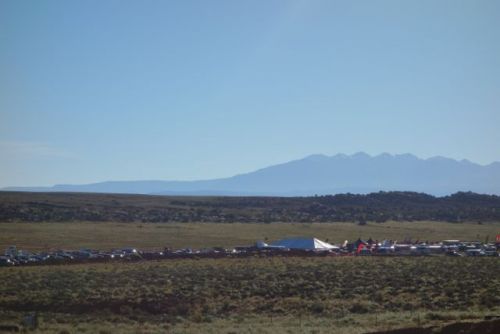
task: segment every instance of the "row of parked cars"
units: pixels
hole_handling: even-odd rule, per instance
[[[15,246],[11,246],[5,250],[4,256],[0,256],[0,266],[32,265],[39,264],[49,264],[71,262],[102,261],[119,259],[128,260],[140,259],[142,257],[140,252],[134,248],[127,248],[115,250],[109,252],[105,252],[89,249],[84,249],[73,251],[60,250],[52,252],[43,252],[35,253],[19,250]]]
[[[466,243],[460,243],[452,245],[447,245],[443,246],[445,251],[447,255],[458,256],[499,256],[498,249],[500,245],[489,243],[484,244],[475,242],[468,242],[470,243],[464,242]]]
[[[119,261],[127,261],[148,260],[172,258],[207,257],[222,257],[242,254],[232,249],[226,249],[218,247],[197,250],[189,248],[174,250],[167,248],[161,251],[141,251],[135,248],[126,248],[113,250],[109,252],[89,249],[84,249],[72,251],[65,250],[61,250],[50,252],[41,252],[35,253],[17,249],[16,246],[11,246],[5,250],[4,256],[0,256],[0,267],[31,265],[54,264],[77,263]]]
[[[383,246],[366,244],[366,247],[358,248],[358,255],[383,255],[387,254],[400,255],[433,255],[442,254],[450,256],[492,256],[496,257],[500,256],[499,250],[500,244],[473,242],[463,242],[456,240],[447,240],[437,243],[425,243],[427,242],[413,244],[411,243],[395,243],[384,245]]]
[[[256,246],[240,247],[233,249],[226,249],[217,247],[198,250],[189,248],[174,250],[166,248],[162,251],[140,251],[133,247],[113,250],[108,252],[89,249],[83,249],[74,251],[60,250],[52,252],[44,252],[34,253],[18,250],[14,245],[6,249],[4,256],[0,256],[0,267],[11,266],[95,262],[147,260],[174,258],[207,257],[213,258],[230,256],[235,257],[241,257],[252,256],[256,254],[265,255],[272,255],[276,254],[283,255],[327,255],[326,253],[333,255],[432,255],[438,254],[452,256],[500,256],[500,244],[486,244],[474,242],[444,241],[440,243],[433,244],[419,243],[421,244],[397,243],[391,243],[373,244],[359,240],[352,244],[327,251],[320,251],[288,249],[269,249]]]

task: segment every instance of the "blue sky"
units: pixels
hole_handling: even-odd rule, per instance
[[[316,153],[331,154],[364,151],[371,154],[408,152],[423,157],[440,155],[487,164],[500,158],[500,1],[458,1],[332,1],[272,1],[15,1],[1,0],[0,8],[0,186],[95,182],[109,180],[159,179],[168,180],[202,179],[229,176]]]

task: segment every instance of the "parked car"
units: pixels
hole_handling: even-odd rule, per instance
[[[458,257],[462,257],[463,255],[457,251],[455,250],[450,250],[445,253],[448,256]]]
[[[15,264],[15,262],[9,258],[5,257],[0,257],[0,267],[5,267],[14,266]]]
[[[477,248],[473,248],[475,249],[467,249],[466,251],[466,255],[469,256],[485,256],[485,254],[484,250]]]

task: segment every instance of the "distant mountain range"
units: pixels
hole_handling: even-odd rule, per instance
[[[470,191],[479,193],[500,195],[500,162],[495,162],[484,166],[465,160],[458,160],[442,157],[422,159],[410,154],[391,155],[386,153],[375,156],[360,152],[352,155],[337,154],[333,156],[313,155],[297,160],[272,166],[248,173],[220,179],[192,181],[112,181],[81,185],[57,185],[50,187],[9,187],[1,190],[20,191],[122,193],[177,195],[233,195],[302,196],[347,193],[368,193],[382,191],[408,191],[423,192],[438,196],[447,195],[460,191]]]

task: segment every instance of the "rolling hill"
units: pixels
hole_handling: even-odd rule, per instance
[[[0,222],[56,222],[89,221],[148,222],[240,222],[251,223],[274,222],[330,222],[369,221],[384,222],[389,220],[404,221],[422,221],[426,220],[456,222],[468,221],[479,222],[500,221],[500,196],[460,192],[449,196],[437,197],[421,193],[409,192],[381,192],[364,195],[344,194],[321,196],[302,197],[186,196],[165,196],[117,194],[34,192],[0,192]]]

